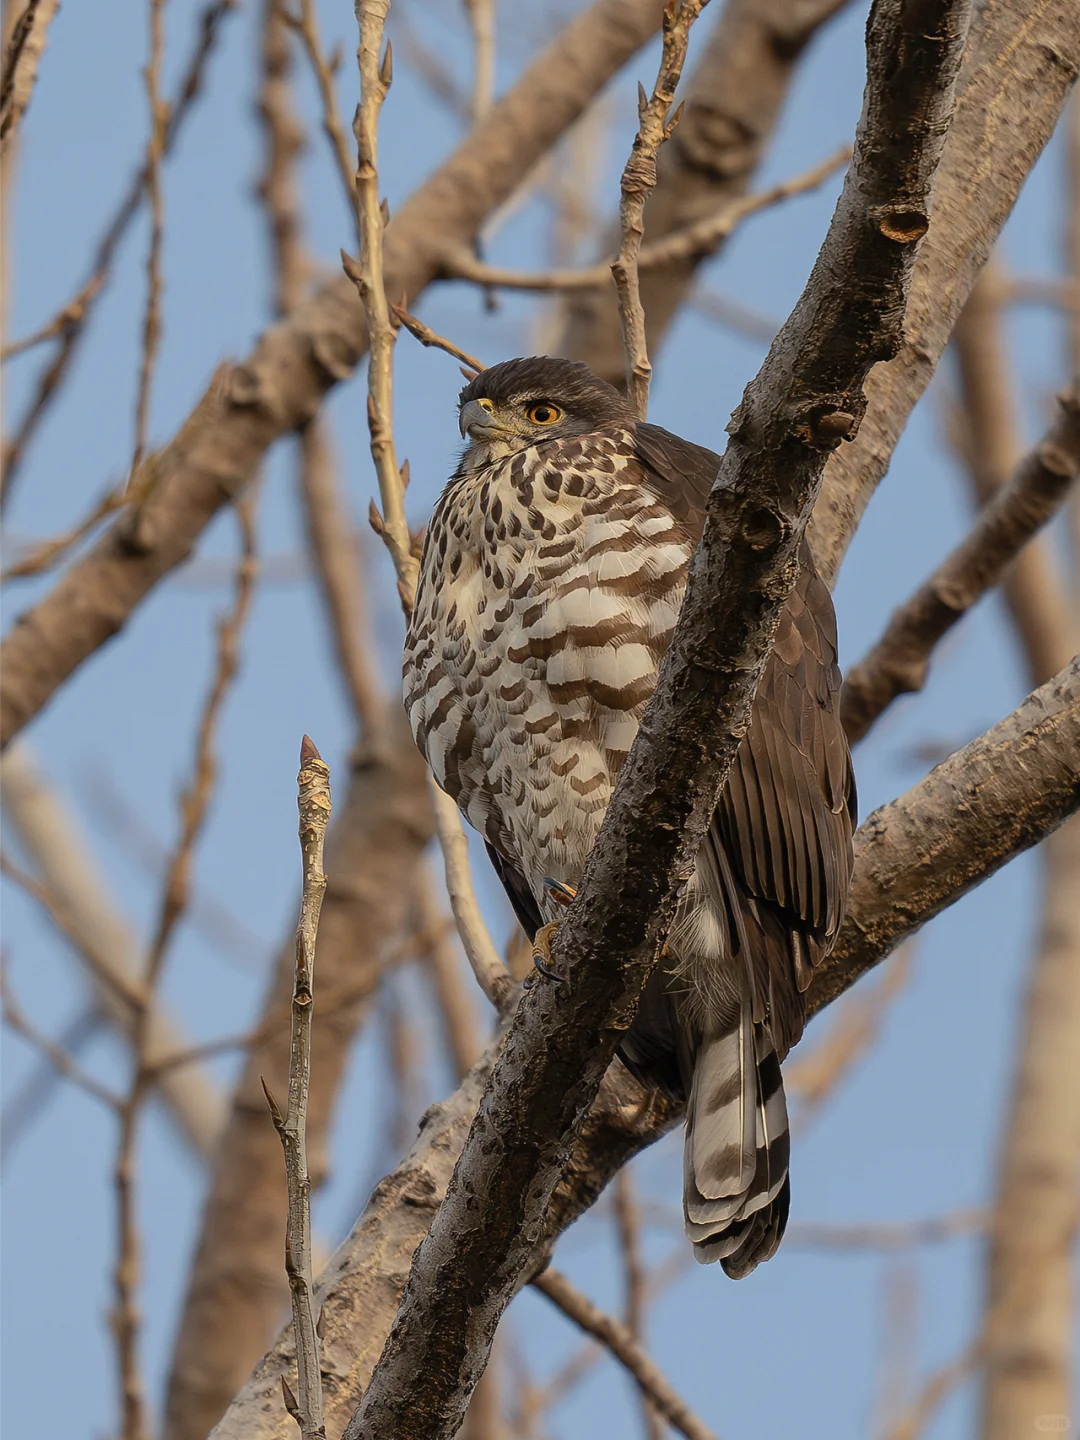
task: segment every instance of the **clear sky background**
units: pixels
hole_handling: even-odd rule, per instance
[[[792,1222],[908,1221],[987,1202],[1034,934],[1037,864],[1027,856],[940,918],[919,938],[909,982],[888,1013],[880,1040],[794,1149]],[[199,1038],[241,1031],[255,1015],[271,956],[296,916],[295,770],[299,738],[306,729],[342,778],[351,725],[310,582],[302,575],[261,585],[245,642],[243,674],[223,717],[221,782],[196,871],[199,892],[223,901],[251,935],[229,953],[186,924],[170,957],[164,994]],[[786,1243],[774,1260],[737,1285],[715,1268],[686,1270],[651,1310],[649,1340],[665,1373],[726,1440],[792,1433],[809,1440],[861,1440],[875,1434],[886,1294],[899,1262],[876,1254],[839,1255]],[[3,1171],[4,1420],[11,1435],[95,1437],[113,1433],[114,1375],[107,1319],[112,1251],[113,1120],[83,1094],[60,1085],[41,1120],[12,1148]],[[195,563],[155,590],[118,639],[85,665],[28,732],[52,782],[68,794],[116,897],[145,934],[155,907],[152,846],[121,842],[101,797],[111,789],[164,846],[175,834],[177,793],[190,765],[193,725],[213,664],[213,621],[228,595],[204,561],[235,554],[235,520],[225,513],[205,537]],[[174,433],[220,359],[244,354],[267,321],[270,298],[263,217],[252,194],[261,162],[254,110],[259,6],[244,0],[210,65],[208,88],[165,171],[164,339],[150,433],[155,444]],[[140,71],[148,49],[145,10],[127,0],[67,1],[55,22],[22,143],[14,205],[11,337],[39,326],[82,281],[90,247],[142,155],[146,125]],[[62,530],[130,461],[147,225],[134,226],[67,390],[31,451],[10,519],[8,541]],[[912,421],[847,559],[837,591],[842,661],[852,663],[878,634],[888,614],[964,532],[971,514],[964,482],[943,440],[942,404],[952,382],[947,361]],[[920,778],[927,744],[948,752],[1016,706],[1027,687],[1001,603],[992,597],[948,641],[923,695],[895,708],[856,755],[862,815]],[[144,1127],[141,1165],[146,1369],[158,1397],[202,1197],[202,1175],[155,1110]],[[800,173],[851,137],[862,97],[864,5],[854,4],[825,30],[802,65],[760,184]],[[650,416],[668,428],[721,450],[727,419],[765,348],[687,312],[659,354]],[[750,221],[708,270],[710,284],[780,320],[798,296],[827,226],[840,181]],[[455,363],[402,338],[397,359],[397,448],[411,460],[410,519],[422,523],[457,456]],[[341,1237],[386,1160],[383,1050],[375,1025],[360,1045],[337,1114],[331,1180],[316,1202],[317,1225],[330,1241]],[[906,1274],[917,1289],[917,1372],[922,1376],[958,1353],[979,1325],[981,1248],[966,1238],[910,1255]],[[58,1034],[85,1006],[88,992],[65,946],[10,884],[4,895],[4,949],[19,1000],[40,1026]],[[395,83],[383,116],[382,183],[394,209],[456,144],[462,125],[431,94],[398,47]],[[417,308],[429,323],[487,361],[530,352],[538,310],[532,301],[510,297],[491,315],[469,287],[432,289]],[[1004,259],[1020,274],[1058,273],[1064,160],[1054,142],[1031,177],[1003,240]],[[1043,429],[1049,398],[1065,377],[1063,325],[1052,311],[1027,306],[1009,317],[1018,404],[1028,439]],[[571,1438],[637,1433],[640,1424],[629,1382],[606,1361],[550,1418],[545,1434]],[[329,267],[351,232],[315,124],[303,171],[311,251]],[[373,492],[361,374],[337,391],[329,408],[358,526]],[[280,444],[265,467],[259,541],[267,557],[294,555],[300,539],[291,445]],[[558,1261],[603,1305],[621,1304],[607,1221],[588,1217],[564,1239]],[[618,171],[632,137],[634,84],[654,78],[656,50],[639,55],[611,91],[599,214],[615,209]],[[500,5],[500,90],[576,6]],[[576,1348],[578,1336],[541,1298],[526,1294],[513,1308],[511,1330],[541,1376]],[[469,54],[459,7],[450,0],[402,0],[400,10],[464,80]],[[548,227],[541,201],[520,208],[491,242],[491,259],[525,266],[545,262]],[[402,627],[387,567],[372,545],[373,607],[388,686],[395,683]],[[682,1182],[678,1142],[671,1137],[634,1166],[641,1193],[672,1211]],[[344,41],[343,93],[352,112],[355,33],[349,0],[321,0],[323,36]],[[190,0],[169,0],[166,75],[174,79],[191,42],[197,10]],[[955,1392],[926,1431],[928,1440],[955,1440],[972,1433],[974,1388]],[[37,1063],[23,1041],[4,1035],[3,1074],[9,1095]],[[123,1053],[103,1037],[82,1058],[112,1084],[124,1082]],[[509,912],[481,860],[477,870],[494,935],[509,933]],[[4,412],[19,415],[37,358],[9,366]],[[651,1260],[684,1253],[685,1242],[660,1215],[647,1240]],[[439,1055],[430,1055],[417,1110],[451,1084]],[[9,589],[8,619],[49,587],[47,580]],[[316,116],[311,86],[298,64],[305,112]]]

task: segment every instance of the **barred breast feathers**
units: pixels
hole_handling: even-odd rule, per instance
[[[532,856],[542,876],[559,867],[578,872],[597,832],[619,767],[628,753],[678,615],[691,548],[687,534],[644,484],[628,433],[615,431],[525,450],[484,469],[455,475],[437,505],[425,544],[417,601],[406,647],[403,688],[413,730],[439,784],[455,797],[473,825],[503,853]]]

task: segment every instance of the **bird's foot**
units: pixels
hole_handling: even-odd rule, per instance
[[[562,983],[566,978],[565,974],[551,962],[551,944],[561,922],[553,921],[541,927],[537,932],[533,942],[532,958],[535,971],[547,979]],[[568,907],[576,896],[576,889],[550,878],[545,878],[543,884],[545,892],[558,904]],[[527,989],[535,977],[531,976],[524,981]]]

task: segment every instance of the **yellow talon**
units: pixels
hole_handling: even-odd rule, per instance
[[[543,974],[549,977],[561,978],[552,965],[551,958],[551,943],[561,922],[555,921],[544,925],[535,934],[532,949],[532,958],[534,966]]]

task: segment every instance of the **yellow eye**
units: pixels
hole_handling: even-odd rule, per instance
[[[538,401],[529,405],[526,410],[526,417],[532,424],[543,426],[554,424],[562,418],[564,413],[559,407],[548,401]]]

